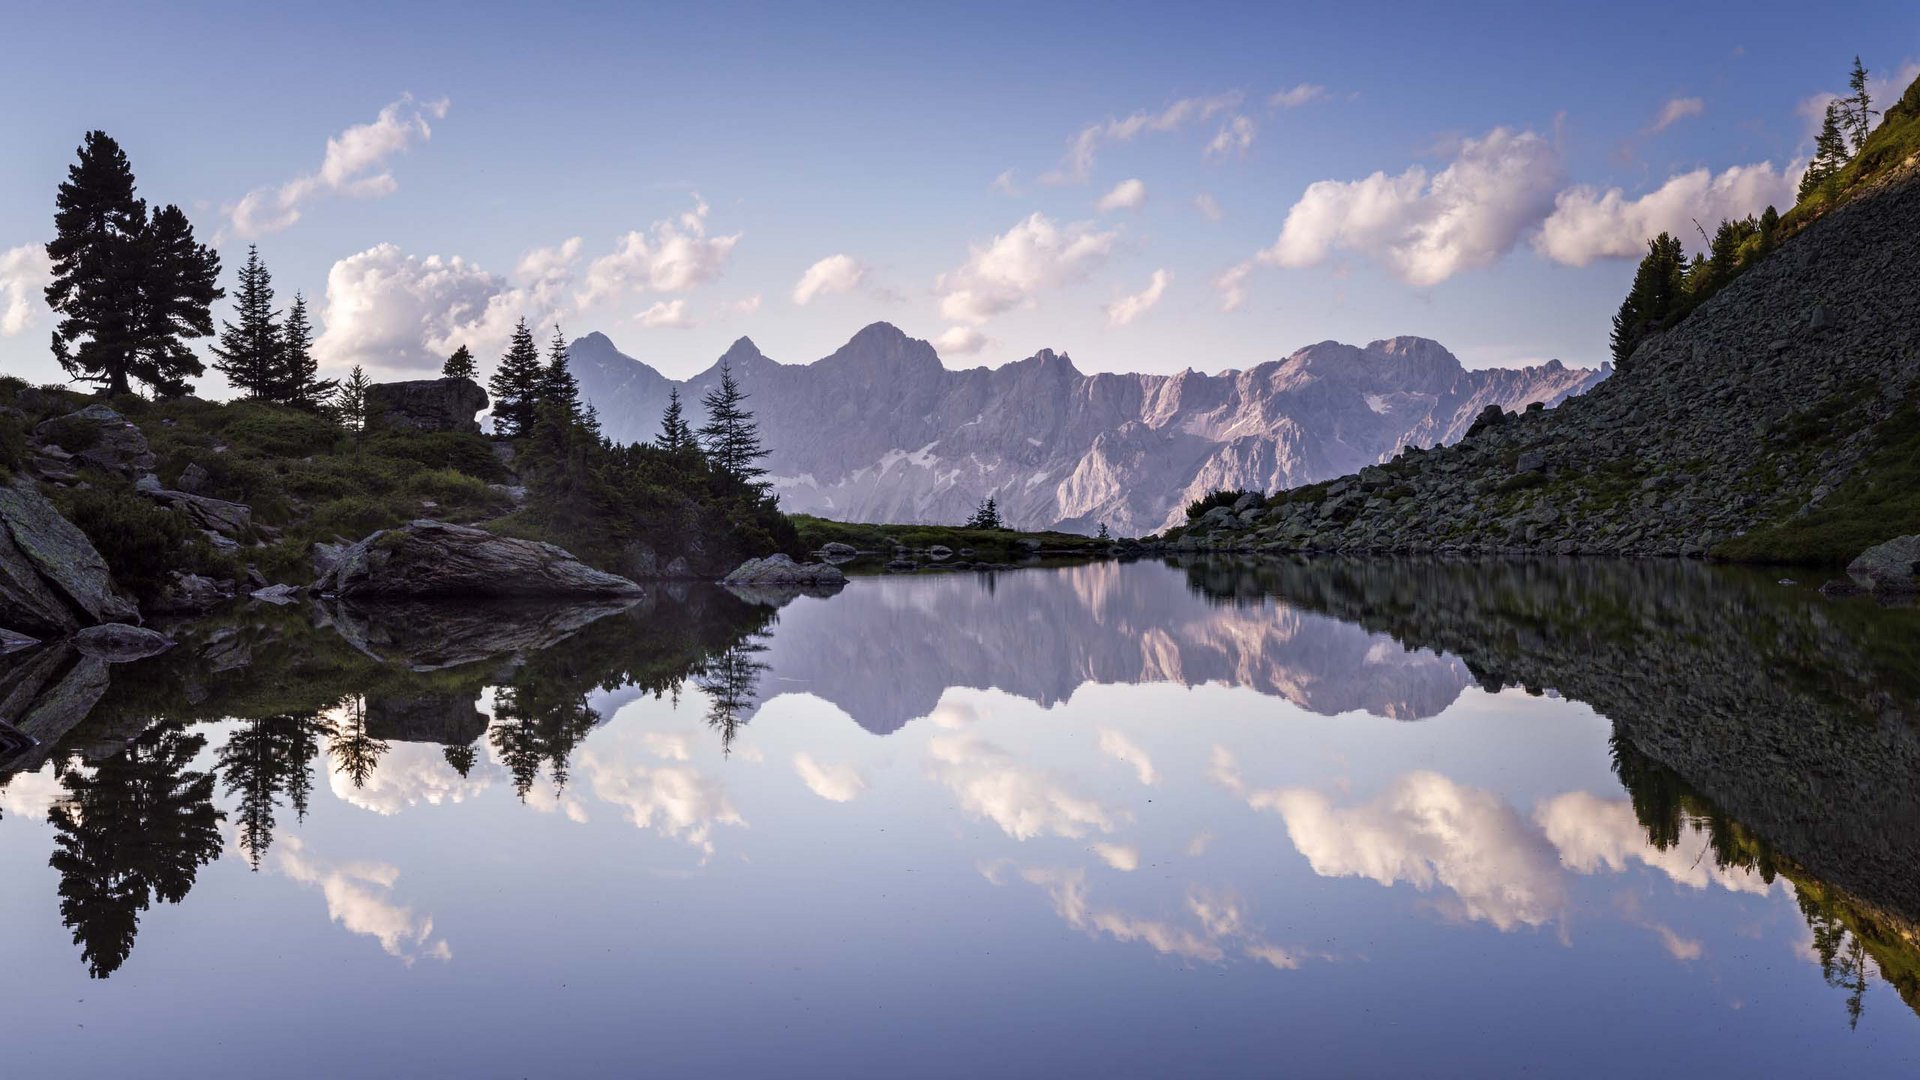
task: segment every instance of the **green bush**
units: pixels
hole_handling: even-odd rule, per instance
[[[1243,489],[1224,489],[1214,491],[1199,499],[1192,501],[1186,508],[1187,521],[1194,521],[1216,507],[1224,506],[1230,507],[1242,497],[1251,493]]]
[[[298,458],[331,452],[342,437],[341,429],[326,417],[294,408],[251,402],[230,403],[222,433],[231,444],[267,456],[281,458]]]
[[[9,415],[0,414],[0,474],[8,474],[24,465],[27,454],[26,427],[20,419]]]
[[[169,582],[172,570],[224,578],[235,577],[236,559],[219,553],[177,513],[161,507],[127,487],[97,486],[64,490],[58,496],[64,515],[85,534],[106,562],[115,581],[144,603],[158,596]]]
[[[446,432],[428,433],[382,432],[366,436],[359,443],[358,456],[386,462],[411,464],[432,468],[457,470],[486,482],[505,482],[511,475],[495,454],[489,440],[477,434]]]
[[[90,420],[67,416],[63,416],[45,422],[46,428],[41,437],[70,453],[77,454],[98,444],[102,435],[101,426]]]

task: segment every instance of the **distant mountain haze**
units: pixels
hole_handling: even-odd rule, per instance
[[[1486,404],[1516,409],[1581,393],[1611,373],[1550,363],[1529,368],[1467,370],[1446,348],[1426,338],[1398,337],[1358,347],[1327,341],[1244,371],[1163,375],[1080,372],[1066,355],[1047,350],[998,368],[947,369],[931,344],[875,322],[830,355],[809,364],[776,363],[743,336],[708,370],[678,383],[619,351],[604,334],[592,333],[571,343],[571,366],[610,438],[625,442],[655,438],[670,389],[678,386],[693,425],[701,423],[700,397],[717,384],[720,364],[731,364],[771,453],[766,463],[784,509],[850,521],[959,523],[989,494],[1015,527],[1091,532],[1102,521],[1118,534],[1143,534],[1183,521],[1185,503],[1216,488],[1278,489],[1338,476],[1389,458],[1406,446],[1457,441]]]

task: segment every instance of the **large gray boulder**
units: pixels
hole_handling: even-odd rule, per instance
[[[843,586],[847,580],[844,573],[836,567],[825,563],[796,563],[786,554],[776,554],[762,559],[751,559],[739,566],[723,579],[724,584],[746,586]]]
[[[112,663],[130,662],[158,654],[172,647],[176,643],[159,632],[147,628],[117,623],[109,623],[82,629],[72,636],[72,644],[81,654]]]
[[[418,519],[404,526],[374,533],[343,551],[334,565],[313,584],[315,594],[368,599],[435,598],[453,600],[579,596],[631,596],[644,591],[633,581],[590,568],[556,545],[498,536],[480,529]]]
[[[480,429],[475,415],[489,406],[488,394],[475,382],[463,377],[372,384],[367,390],[367,429],[429,432],[458,431],[477,433]]]
[[[0,624],[27,634],[62,635],[80,627],[106,622],[139,622],[137,606],[114,584],[106,564],[83,533],[63,517],[26,477],[16,477],[10,485],[0,486]]]
[[[1848,565],[1847,572],[1854,579],[1873,592],[1883,594],[1908,594],[1920,592],[1920,535],[1910,535],[1885,542],[1865,551]]]
[[[160,487],[154,482],[136,485],[136,490],[184,516],[195,528],[241,542],[251,541],[256,536],[251,520],[251,508],[247,505]]]
[[[157,460],[144,436],[136,426],[105,404],[91,404],[80,410],[44,421],[35,427],[34,436],[42,443],[57,446],[77,460],[105,469],[126,473],[152,470]]]

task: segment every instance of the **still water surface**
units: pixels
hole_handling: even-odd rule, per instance
[[[0,715],[40,741],[0,749],[0,1000],[7,1076],[676,1075],[808,1076],[1595,1075],[1914,1075],[1920,1068],[1920,656],[1920,616],[1729,571],[1678,565],[1213,562],[860,580],[830,599],[665,590],[626,610],[466,612],[271,609],[187,629],[170,655],[112,669],[51,650],[0,658]]]

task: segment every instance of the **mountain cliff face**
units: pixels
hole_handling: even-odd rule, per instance
[[[1081,373],[1067,356],[1047,350],[997,369],[948,370],[928,343],[876,322],[829,356],[805,365],[778,364],[743,337],[723,357],[752,399],[784,509],[853,521],[954,523],[965,519],[980,499],[993,494],[1010,525],[1091,530],[1101,521],[1122,535],[1156,530],[1182,520],[1185,503],[1217,487],[1269,489],[1317,481],[1391,458],[1403,446],[1444,444],[1461,438],[1475,415],[1490,403],[1516,409],[1581,393],[1608,373],[1550,363],[1534,368],[1470,371],[1434,341],[1405,336],[1356,347],[1327,341],[1249,370],[1167,375]],[[677,384],[595,333],[572,342],[572,367],[610,437],[625,441],[653,438],[670,389],[677,385],[697,426],[699,397],[717,383],[720,364]]]

